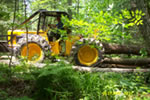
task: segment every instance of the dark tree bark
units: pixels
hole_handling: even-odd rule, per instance
[[[79,14],[80,6],[80,0],[76,1],[78,2],[77,5],[78,3],[77,10],[77,14]]]
[[[26,38],[27,50],[27,57],[28,55],[29,50],[28,43],[28,24],[25,24],[26,32]],[[26,0],[24,0],[24,7],[25,5],[24,9],[25,21],[27,18],[27,4]],[[27,58],[27,60],[28,60],[28,59]]]
[[[95,67],[106,68],[138,68],[136,67],[145,68],[150,68],[150,66],[148,65],[136,66],[138,65],[128,65],[114,64],[110,64],[102,63],[97,66]]]
[[[13,20],[13,24],[11,32],[11,38],[13,37],[13,32],[15,27],[14,26],[15,20],[16,22],[16,17],[17,5],[17,0],[15,0],[14,7],[14,11]],[[12,59],[13,53],[14,52],[12,48],[11,53],[11,57],[9,63],[9,67],[11,68]],[[11,47],[13,47],[13,43],[12,38],[11,41]]]
[[[143,21],[143,25],[141,25],[139,26],[139,30],[143,37],[145,41],[147,47],[150,48],[150,10],[149,3],[150,1],[148,0],[131,0],[131,2],[132,10],[135,11],[136,9],[144,11],[142,12],[146,14],[145,15],[142,19]]]
[[[104,58],[102,62],[102,63],[109,64],[114,64],[127,65],[138,65],[136,66],[140,65],[138,66],[147,65],[147,67],[150,63],[150,58],[140,58],[136,59],[130,58],[123,59],[125,58]]]
[[[104,48],[104,53],[107,54],[128,54],[129,55],[130,54],[141,55],[140,52],[140,50],[144,47],[136,46],[132,46],[134,45],[130,46],[122,45],[114,44],[102,43]],[[147,50],[147,55],[150,56],[150,50],[147,49],[146,52]]]
[[[72,12],[70,8],[72,5],[72,0],[67,0],[69,8],[68,6],[68,13],[70,16],[70,20],[72,17]]]

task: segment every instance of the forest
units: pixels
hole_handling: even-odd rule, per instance
[[[150,100],[150,24],[150,0],[0,0],[0,100]]]

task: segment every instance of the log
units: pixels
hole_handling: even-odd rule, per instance
[[[8,43],[4,41],[0,41],[0,52],[9,52]]]
[[[74,66],[72,68],[79,71],[84,72],[118,72],[122,73],[129,72],[150,72],[150,69],[149,68],[145,69],[131,69],[117,68],[97,68],[93,67],[95,68],[88,67]]]
[[[137,58],[139,59],[128,58],[124,59],[126,58],[105,58],[101,61],[103,65],[104,64],[114,64],[127,65],[132,65],[139,66],[146,65],[146,66],[150,65],[150,58]]]
[[[114,44],[102,43],[104,49],[104,53],[107,54],[130,54],[141,55],[140,52],[140,50],[144,47],[134,46],[133,45],[131,46],[122,45]],[[149,57],[150,55],[150,50],[146,50],[148,55]]]
[[[105,64],[103,63],[102,65],[102,63],[99,65],[95,67],[104,68],[150,68],[150,65],[145,66],[141,65],[143,66],[129,65],[113,64]]]
[[[150,65],[144,65],[146,66],[141,65],[143,66],[131,65],[126,65],[116,64],[112,64],[113,66],[113,68],[150,68]]]

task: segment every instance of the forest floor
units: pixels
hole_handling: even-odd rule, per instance
[[[7,64],[9,65],[10,62],[10,58],[12,57],[5,55],[3,56],[1,56],[0,59],[0,63]],[[12,59],[12,63],[10,64],[15,65],[19,65],[21,63],[17,60],[19,59],[16,59],[13,55]],[[35,63],[37,64],[32,64],[35,66],[40,68],[45,66],[47,64],[41,63]]]
[[[117,68],[112,66],[114,65],[110,64],[101,64],[104,66],[106,67],[103,67],[99,66],[95,67],[79,66],[73,65],[75,66],[72,66],[73,69],[86,72],[150,72],[150,68],[145,68],[141,69],[143,68],[137,69],[136,67],[132,68],[126,67],[128,68],[119,68],[121,67]],[[3,55],[5,56],[1,56],[0,59],[0,63],[6,64],[9,65],[10,61],[10,56]],[[44,63],[30,63],[30,64],[39,68],[42,68],[43,67],[47,65]],[[19,59],[16,59],[13,55],[12,59],[12,63],[11,63],[13,66],[18,65],[21,63],[17,60]],[[65,62],[69,64],[69,62],[65,61]]]
[[[129,100],[130,98],[134,98],[139,100],[143,99],[144,100],[149,100],[150,89],[149,84],[150,80],[146,78],[149,77],[149,73],[118,73],[114,72],[104,73],[107,69],[102,67],[103,71],[104,72],[92,73],[91,72],[97,72],[98,68],[93,68],[81,66],[73,66],[69,64],[60,61],[60,62],[44,64],[45,63],[40,63],[34,66],[24,64],[24,63],[19,64],[17,60],[13,57],[13,63],[15,67],[11,67],[11,75],[8,74],[10,70],[8,66],[10,60],[6,57],[4,56],[0,58],[0,63],[4,63],[0,65],[0,72],[1,70],[0,77],[0,100],[38,100],[36,99],[30,99],[33,98],[37,98],[44,97],[46,98],[42,100],[50,100],[49,97],[52,100],[56,100],[55,99],[50,97],[57,97],[55,98],[71,100],[70,98],[77,97],[78,99],[73,99],[75,100],[79,100],[79,99],[84,100],[87,98],[95,100]],[[76,71],[71,69],[73,68],[81,71]],[[51,91],[47,90],[45,92],[45,88],[47,89],[51,89]],[[36,68],[38,67],[44,67],[42,68]],[[102,94],[99,97],[98,94]],[[110,71],[115,71],[111,69]],[[86,72],[90,72],[90,73],[86,73]],[[116,69],[118,68],[113,68]],[[47,98],[45,97],[48,96]],[[41,100],[43,99],[38,99]]]

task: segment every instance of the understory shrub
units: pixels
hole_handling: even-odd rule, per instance
[[[143,97],[144,93],[148,93],[150,89],[146,83],[145,85],[145,77],[143,73],[122,73],[106,72],[108,73],[101,72],[97,73],[81,72],[73,70],[71,65],[63,63],[64,62],[60,62],[53,65],[48,65],[44,68],[39,71],[39,75],[36,81],[36,89],[34,97],[38,100],[44,99],[45,100],[59,100],[57,99],[66,100],[122,100],[132,98],[140,94],[141,98]]]
[[[54,100],[122,100],[129,99],[138,100],[142,99],[145,100],[149,100],[149,96],[150,90],[149,80],[147,80],[147,77],[149,77],[149,73],[143,73],[139,72],[135,73],[125,73],[103,72],[92,73],[88,72],[80,72],[73,69],[72,70],[72,65],[68,64],[65,63],[61,61],[62,62],[52,63],[48,63],[45,67],[41,68],[36,68],[33,66],[23,65],[25,66],[19,66],[13,67],[11,68],[12,76],[8,78],[7,74],[9,71],[8,72],[9,67],[3,65],[0,69],[1,69],[0,86],[0,100]],[[18,89],[18,85],[22,86],[22,89]],[[14,88],[12,87],[16,87],[16,89]]]
[[[46,66],[38,72],[40,73],[37,80],[36,81],[36,87],[35,96],[36,100],[47,100],[58,99],[62,99],[66,100],[67,99],[78,100],[80,98],[81,94],[81,90],[80,90],[82,85],[80,84],[82,83],[79,76],[79,73],[74,71],[71,66],[72,65],[66,65],[66,64],[61,62],[54,65],[48,65]]]

